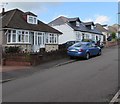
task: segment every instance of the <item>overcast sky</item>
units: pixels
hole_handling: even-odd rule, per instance
[[[60,16],[65,16],[69,18],[79,17],[81,21],[87,21],[85,22],[94,21],[96,23],[107,24],[111,25],[117,23],[118,3],[116,2],[50,2],[31,2],[9,2],[7,3],[9,4],[5,5],[6,11],[9,10],[17,8],[24,11],[24,12],[29,11],[30,11],[38,15],[38,19],[46,23],[48,23],[54,19]]]

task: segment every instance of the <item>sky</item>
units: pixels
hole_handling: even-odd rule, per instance
[[[118,14],[118,2],[8,2],[8,4],[4,6],[7,12],[7,10],[8,10],[17,8],[26,12],[26,11],[30,11],[38,15],[38,19],[46,23],[48,23],[55,19],[56,18],[60,16],[64,16],[70,18],[79,17],[81,21],[86,22],[92,21],[96,23],[112,25],[117,23],[118,19],[117,16],[118,18],[117,12]]]

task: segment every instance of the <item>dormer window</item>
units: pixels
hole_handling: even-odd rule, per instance
[[[37,18],[34,16],[28,15],[27,18],[27,22],[31,24],[37,24]]]
[[[80,26],[80,22],[76,21],[76,26],[80,27],[78,26]]]
[[[91,26],[92,31],[94,28],[94,26]]]

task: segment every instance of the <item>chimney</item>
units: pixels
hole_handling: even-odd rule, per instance
[[[5,8],[2,8],[2,13],[4,16],[5,10]]]

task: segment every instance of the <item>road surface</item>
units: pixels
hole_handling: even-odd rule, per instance
[[[110,48],[104,49],[102,56],[94,57],[88,60],[81,60],[61,66],[52,68],[50,69],[35,73],[33,75],[14,80],[3,84],[3,102],[110,102],[110,101],[114,95],[118,90],[118,49],[115,47]]]

